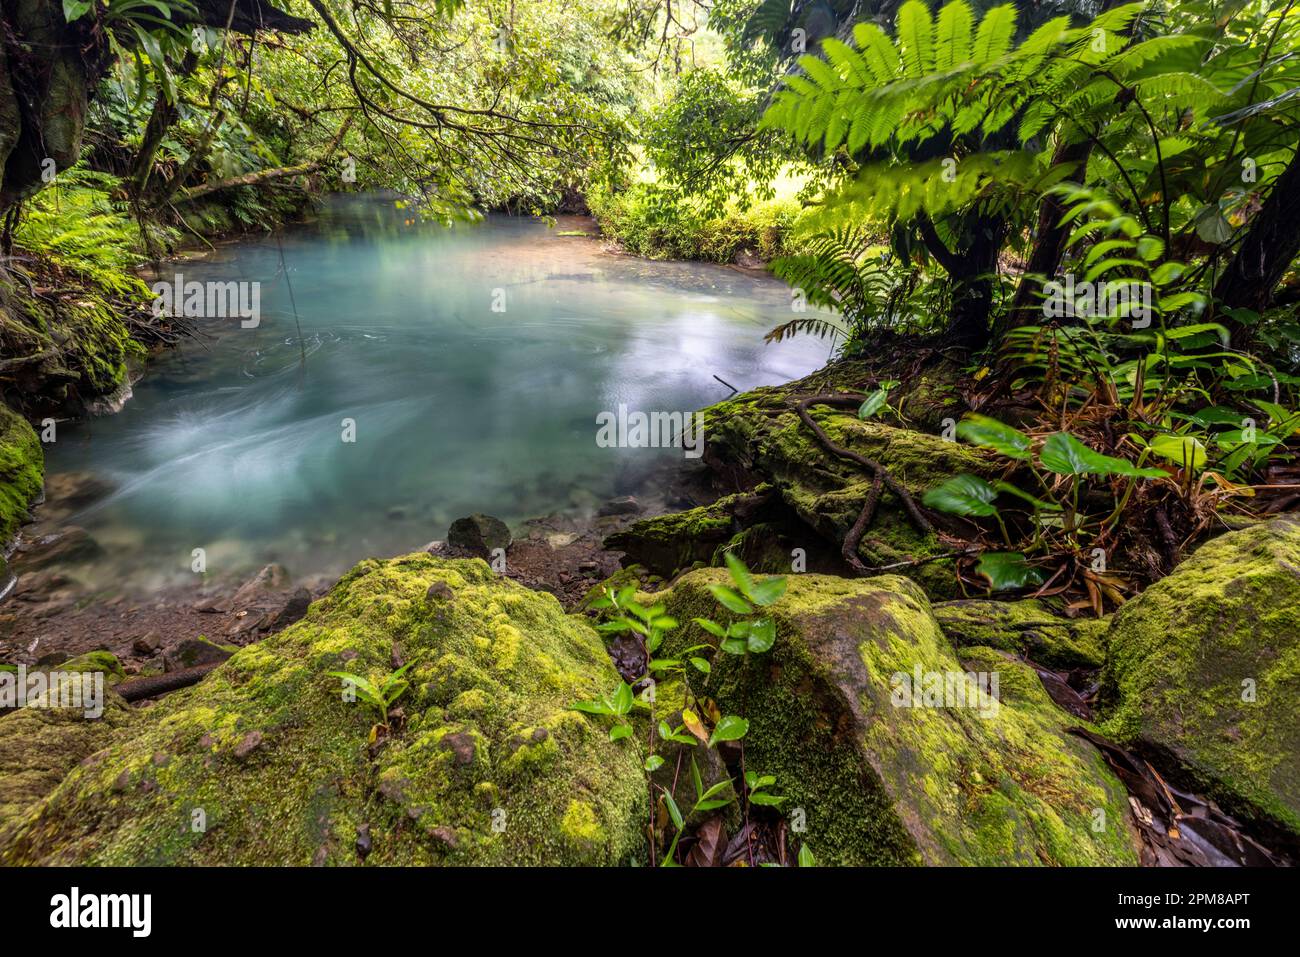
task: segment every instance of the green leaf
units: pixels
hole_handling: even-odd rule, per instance
[[[632,709],[634,697],[632,688],[626,681],[620,681],[619,685],[615,692],[614,697],[611,704],[613,713],[617,715],[623,715],[628,713]]]
[[[747,733],[749,725],[748,720],[734,715],[724,716],[716,725],[707,745],[712,748],[717,742],[741,739]]]
[[[727,653],[735,655],[742,655],[746,653],[748,645],[746,641],[738,638],[728,638],[721,643],[721,650]]]
[[[750,793],[749,799],[751,803],[766,806],[775,806],[786,800],[786,796],[777,796],[761,792]]]
[[[617,724],[611,728],[608,739],[612,742],[631,736],[633,729],[630,724]]]
[[[776,637],[775,623],[773,619],[765,618],[753,624],[747,639],[747,646],[749,651],[756,654],[767,652],[774,644]]]
[[[1148,445],[1152,452],[1182,468],[1189,468],[1194,472],[1198,472],[1204,468],[1208,460],[1208,456],[1205,447],[1196,437],[1169,433],[1154,436]]]
[[[992,590],[997,591],[1021,588],[1031,585],[1043,584],[1043,576],[1037,569],[1028,564],[1024,555],[1017,552],[985,552],[980,557],[976,570],[990,581]]]
[[[816,861],[814,855],[809,846],[806,843],[802,845],[798,854],[798,867],[816,867]]]
[[[1060,432],[1054,434],[1047,439],[1040,453],[1039,459],[1042,466],[1052,472],[1065,475],[1086,475],[1162,478],[1166,474],[1160,469],[1137,467],[1127,460],[1102,454],[1087,447],[1070,433]]]
[[[693,622],[706,632],[720,638],[727,636],[724,628],[711,620],[702,618],[694,618]]]
[[[613,710],[608,703],[602,700],[586,700],[570,703],[569,709],[587,713],[608,715],[613,714]]]
[[[644,769],[647,773],[652,773],[664,764],[664,758],[656,754],[648,757],[645,762]]]
[[[667,809],[676,829],[679,831],[684,827],[684,818],[671,793],[665,790],[663,795]]]
[[[743,561],[730,551],[726,551],[723,556],[732,580],[743,596],[749,594],[753,584],[752,578]]]
[[[92,7],[90,0],[63,0],[63,11],[66,23],[71,24],[85,15]]]
[[[967,441],[980,447],[991,448],[1003,455],[1018,460],[1028,460],[1031,456],[1030,450],[1031,441],[1028,435],[1016,429],[989,417],[976,414],[970,414],[957,424],[957,434]]]
[[[887,403],[887,390],[879,389],[867,396],[866,400],[861,405],[858,412],[859,418],[864,420],[874,417]]]
[[[691,657],[689,660],[690,664],[703,674],[711,674],[711,665],[707,660],[701,657]]]
[[[950,514],[969,516],[992,516],[998,514],[998,508],[992,504],[998,493],[992,485],[973,475],[964,474],[952,478],[925,494],[922,501],[928,506]]]
[[[750,599],[759,606],[767,606],[773,604],[784,594],[787,584],[786,577],[769,577],[760,582],[755,583],[750,590]]]
[[[733,590],[723,585],[715,584],[709,584],[708,588],[713,597],[728,610],[738,614],[750,614],[753,610],[753,606]]]

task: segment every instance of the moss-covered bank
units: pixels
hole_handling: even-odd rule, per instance
[[[30,503],[39,496],[43,486],[44,468],[44,454],[38,435],[21,416],[0,403],[0,582],[5,574],[4,550],[26,517]]]
[[[194,688],[168,696],[81,764],[14,826],[0,849],[3,863],[154,864],[618,864],[644,858],[642,830],[648,807],[637,748],[610,742],[600,722],[567,708],[571,701],[605,692],[618,680],[595,632],[581,620],[568,617],[554,598],[497,578],[481,560],[441,560],[419,554],[358,565],[296,625],[259,644],[246,647]],[[341,670],[381,681],[401,658],[415,662],[389,738],[370,744],[376,715],[361,703],[344,701],[343,682],[327,673]],[[200,810],[205,826],[192,826]]]

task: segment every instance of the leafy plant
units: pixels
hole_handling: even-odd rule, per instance
[[[389,675],[377,684],[365,676],[343,671],[331,671],[326,674],[341,679],[353,689],[357,698],[374,709],[380,720],[380,725],[385,729],[389,729],[389,710],[406,692],[410,686],[404,675],[418,660],[414,659]]]

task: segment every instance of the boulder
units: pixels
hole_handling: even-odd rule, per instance
[[[1104,636],[1109,625],[1109,619],[1080,618],[1068,619],[1056,614],[1041,600],[1000,601],[988,599],[965,599],[938,603],[933,606],[934,614],[949,641],[956,647],[984,646],[1018,654],[1039,664],[1061,669],[1080,668],[1100,668],[1104,660]]]
[[[0,863],[324,865],[337,864],[616,864],[645,859],[643,831],[649,812],[640,751],[633,741],[611,742],[604,721],[570,709],[571,702],[607,693],[618,681],[597,633],[585,621],[565,615],[557,600],[497,576],[482,561],[414,556],[360,563],[312,607],[305,619],[274,636],[242,649],[198,684],[135,714],[130,734],[114,734],[90,762],[76,766],[0,840]],[[379,713],[346,694],[344,682],[329,672],[348,672],[381,682],[393,672],[395,645],[410,663],[408,691],[394,704],[388,730],[378,729]],[[451,597],[430,602],[427,595],[438,581],[447,585]],[[203,809],[206,829],[189,826],[194,810]]]
[[[1208,541],[1166,577],[1118,610],[1110,627],[1100,698],[1105,733],[1181,767],[1186,787],[1211,795],[1230,815],[1276,824],[1300,836],[1300,519],[1285,516]]]
[[[708,683],[697,692],[714,698],[722,712],[742,715],[750,721],[744,747],[745,769],[777,776],[771,792],[787,796],[781,811],[806,821],[805,840],[820,863],[845,865],[954,864],[1132,865],[1138,861],[1125,790],[1090,744],[1064,730],[1077,722],[1053,704],[1033,669],[992,648],[953,649],[935,621],[924,593],[913,581],[895,576],[853,580],[809,574],[789,577],[786,594],[769,609],[778,629],[774,648],[762,655],[716,655]],[[706,586],[727,582],[725,571],[706,569],[691,572],[654,598],[682,623],[698,617],[726,620]],[[670,656],[685,646],[715,640],[693,625],[672,633],[660,654]],[[974,694],[981,671],[993,700]],[[947,696],[931,696],[936,679]],[[919,671],[921,687],[909,690]]]
[[[794,396],[810,394],[823,383],[810,382],[746,392],[704,410],[706,439],[704,459],[722,481],[747,485],[770,483],[787,509],[815,536],[834,545],[836,552],[860,513],[872,486],[871,474],[825,450],[790,405]],[[882,463],[920,501],[925,492],[959,473],[991,475],[996,465],[979,450],[943,438],[940,434],[895,427],[880,421],[862,421],[852,410],[813,405],[809,413],[833,442]],[[934,532],[924,533],[915,527],[894,495],[886,490],[880,500],[876,514],[859,545],[858,555],[869,568],[936,556],[950,551]],[[918,582],[932,598],[957,598],[958,590],[950,562],[934,561],[901,571]],[[940,525],[953,521],[948,516],[930,515]]]
[[[447,540],[448,544],[482,558],[489,558],[493,550],[508,548],[512,540],[511,533],[505,523],[494,517],[480,513],[476,513],[466,517],[455,520],[449,528]]]

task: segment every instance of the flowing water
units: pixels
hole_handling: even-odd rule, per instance
[[[244,329],[238,318],[203,320],[209,342],[185,345],[154,362],[121,413],[61,427],[57,443],[47,446],[48,472],[87,472],[110,483],[113,491],[72,517],[106,548],[90,579],[161,581],[190,574],[193,549],[204,548],[209,572],[237,573],[277,560],[297,574],[336,573],[361,558],[407,552],[445,534],[452,519],[479,510],[515,523],[552,512],[584,512],[633,485],[635,476],[667,458],[683,459],[683,449],[605,448],[597,444],[597,415],[605,411],[690,412],[730,394],[714,375],[743,390],[800,376],[825,363],[828,343],[808,338],[765,346],[763,332],[790,316],[790,292],[776,280],[708,264],[651,262],[607,252],[589,238],[565,236],[537,221],[491,216],[483,223],[450,227],[418,223],[388,199],[351,199],[331,204],[317,223],[274,236],[227,245],[201,259],[168,266],[163,279],[260,282],[260,323]]]

